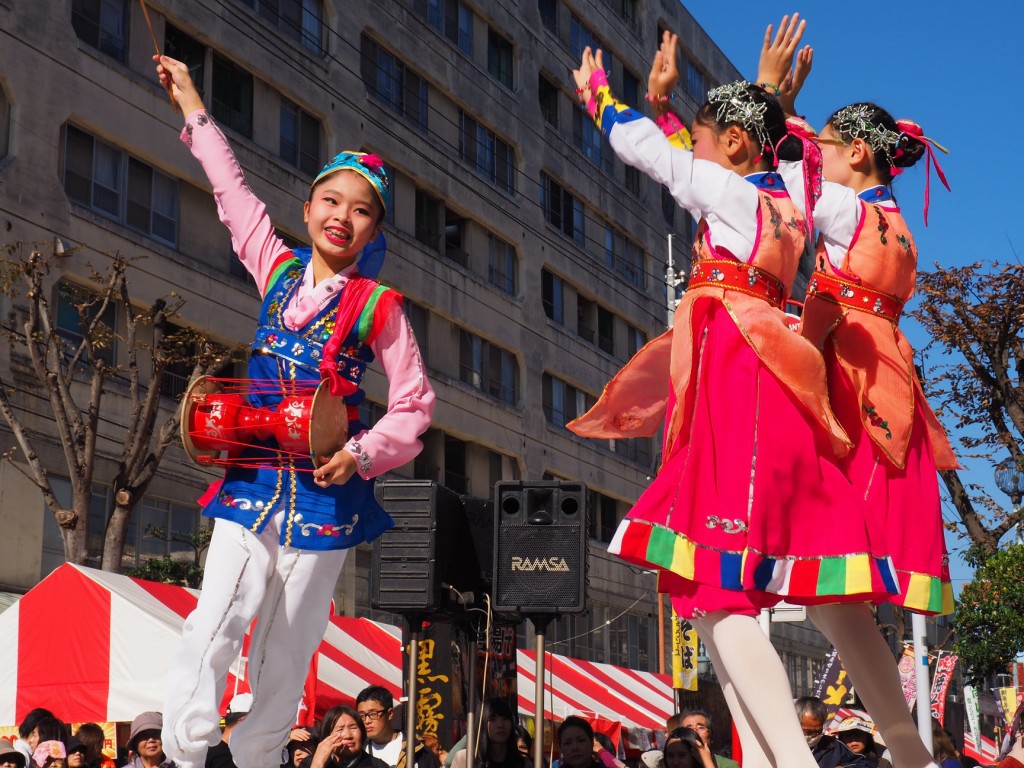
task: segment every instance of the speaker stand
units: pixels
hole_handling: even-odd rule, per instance
[[[467,635],[470,639],[469,668],[467,673],[468,677],[468,700],[466,710],[466,747],[468,759],[466,763],[467,766],[476,766],[475,755],[477,747],[476,733],[477,725],[476,711],[477,707],[476,670],[478,652],[476,631],[469,625],[466,626]]]
[[[546,629],[554,616],[541,614],[528,616],[535,628],[536,640],[535,690],[534,694],[535,702],[535,731],[533,747],[533,763],[535,767],[543,766],[545,721],[544,716],[545,647],[545,637]],[[554,723],[552,723],[552,738],[554,742]]]
[[[405,721],[406,755],[406,767],[415,768],[416,728],[416,709],[418,689],[417,682],[418,655],[420,635],[423,627],[423,619],[412,616],[406,616],[409,638],[409,651],[408,658]]]

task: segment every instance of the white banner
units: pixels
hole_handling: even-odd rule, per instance
[[[980,714],[977,690],[971,685],[964,685],[963,689],[966,715],[965,722],[969,732],[974,736],[976,743],[980,738]]]

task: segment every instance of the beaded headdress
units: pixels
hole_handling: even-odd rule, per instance
[[[830,121],[837,133],[847,139],[860,138],[867,142],[874,152],[883,154],[889,161],[891,166],[902,134],[891,130],[879,123],[874,121],[871,116],[872,108],[870,104],[860,103],[841,108]]]
[[[708,103],[717,109],[715,115],[719,123],[737,123],[756,137],[761,146],[772,146],[765,120],[768,105],[754,101],[750,89],[750,83],[741,80],[716,87],[708,92]]]

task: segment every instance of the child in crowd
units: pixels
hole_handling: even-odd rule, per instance
[[[179,768],[202,766],[206,750],[220,740],[219,709],[228,670],[254,617],[258,617],[248,656],[248,674],[254,700],[247,718],[238,725],[232,744],[233,757],[239,768],[277,768],[294,721],[310,659],[323,636],[336,583],[348,549],[378,536],[393,523],[374,499],[372,478],[413,459],[422,447],[418,437],[428,428],[435,400],[410,325],[401,309],[401,296],[371,280],[358,257],[383,252],[382,222],[391,199],[391,181],[378,156],[342,151],[314,178],[303,211],[312,248],[291,250],[281,241],[263,204],[252,193],[224,136],[208,114],[184,64],[165,56],[155,57],[158,77],[186,118],[181,136],[208,175],[222,222],[229,228],[236,254],[254,278],[264,300],[249,365],[251,406],[273,409],[303,385],[310,394],[322,378],[348,410],[348,438],[341,449],[314,466],[311,460],[280,454],[272,441],[261,441],[245,453],[247,467],[231,467],[203,513],[216,518],[199,604],[185,623],[182,641],[168,671],[163,748]],[[368,431],[358,420],[361,375],[373,358],[380,358],[389,381],[388,412]]]

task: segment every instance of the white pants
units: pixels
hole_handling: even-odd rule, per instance
[[[207,556],[202,590],[197,606],[185,622],[183,636],[169,668],[163,715],[163,749],[179,768],[203,768],[206,750],[221,740],[219,706],[225,691],[228,670],[239,654],[245,634],[254,617],[259,617],[250,644],[247,669],[254,700],[248,716],[233,730],[231,744],[234,761],[239,768],[280,768],[282,751],[294,723],[312,656],[320,643],[329,620],[330,601],[348,550],[322,551],[302,550],[279,545],[279,534],[284,512],[278,513],[258,535],[233,522],[217,519]]]

